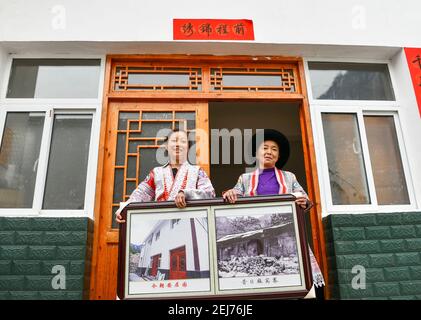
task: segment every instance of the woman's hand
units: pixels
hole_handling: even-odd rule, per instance
[[[175,198],[175,203],[177,207],[181,209],[182,208],[186,207],[186,202],[185,195],[183,191],[179,191],[176,197]]]
[[[120,213],[121,213],[121,212],[123,208],[119,208],[116,212],[115,215],[116,217],[115,218],[116,222],[121,224],[126,222],[125,221],[124,219],[123,221],[123,218]]]
[[[307,207],[307,198],[301,193],[297,192],[292,194],[296,197],[295,203],[300,206],[301,208],[306,209]]]
[[[234,189],[229,189],[231,190],[226,191],[223,195],[224,200],[226,200],[230,203],[234,204],[237,201],[238,197],[238,196]]]

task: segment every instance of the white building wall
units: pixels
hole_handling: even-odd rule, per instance
[[[421,46],[419,23],[421,8],[421,2],[417,0],[373,0],[369,1],[351,0],[342,1],[332,0],[265,0],[257,2],[253,0],[229,2],[218,0],[198,3],[186,0],[173,1],[129,0],[114,1],[110,0],[63,0],[58,2],[54,0],[33,1],[17,0],[0,0],[0,41],[172,41],[172,18],[181,18],[253,19],[254,24],[255,38],[258,43],[358,45],[383,46]]]
[[[144,247],[142,247],[140,258],[138,266],[146,268],[146,267],[150,267],[150,257],[152,256],[150,252],[151,252],[151,243],[150,245],[148,241],[146,241]]]
[[[192,240],[190,223],[190,219],[181,219],[179,223],[175,225],[173,229],[170,228],[171,219],[162,224],[160,228],[160,236],[156,242],[155,237],[157,230],[155,230],[152,243],[151,245],[147,244],[145,251],[145,255],[142,261],[142,266],[149,266],[151,257],[161,253],[161,261],[160,268],[165,269],[170,269],[170,251],[177,248],[186,245],[186,261],[187,270],[194,270],[194,262]]]
[[[209,264],[209,249],[208,228],[208,224],[207,219],[202,219],[198,218],[200,219],[195,219],[195,225],[197,241],[199,258],[200,269],[201,271],[205,270],[209,270],[210,265]],[[204,229],[202,225],[206,227]]]
[[[418,210],[421,205],[421,144],[420,140],[421,134],[421,115],[418,108],[413,86],[404,50],[400,50],[391,60],[391,76],[394,77],[395,82],[395,95],[401,109],[400,118],[406,151],[408,155],[408,159],[410,170],[412,174],[412,183],[414,187],[416,201]]]

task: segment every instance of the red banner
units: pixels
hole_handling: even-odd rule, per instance
[[[234,40],[238,41],[245,40],[254,40],[253,24],[252,20],[240,19],[241,20],[227,19],[173,19],[173,40]]]
[[[421,48],[404,48],[412,80],[419,110],[421,117]]]

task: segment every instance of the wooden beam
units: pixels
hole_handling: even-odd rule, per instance
[[[106,94],[110,89],[109,87],[111,78],[112,66],[112,58],[107,56],[105,70],[104,93],[103,98],[101,120],[101,126],[99,144],[97,173],[94,212],[94,222],[93,249],[91,264],[90,291],[90,299],[96,299],[97,277],[98,257],[101,253],[100,247],[101,239],[101,224],[104,222],[101,213],[102,207],[101,209],[102,189],[102,185],[104,169],[104,160],[107,150],[105,150],[106,132],[105,130],[108,116],[108,98]]]
[[[308,189],[310,197],[314,201],[314,206],[310,212],[310,216],[314,249],[314,254],[318,262],[323,273],[326,285],[325,288],[326,298],[329,299],[328,284],[328,275],[326,253],[326,248],[324,232],[322,221],[322,213],[320,193],[315,152],[310,113],[310,109],[307,96],[307,90],[305,80],[304,65],[302,60],[298,62],[299,70],[300,82],[304,96],[300,110],[300,119],[304,153],[304,157],[306,170],[306,177],[308,184]]]

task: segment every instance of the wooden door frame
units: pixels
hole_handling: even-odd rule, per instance
[[[207,102],[220,100],[243,101],[294,102],[299,104],[299,114],[308,193],[315,205],[310,212],[310,217],[315,255],[323,272],[326,284],[325,291],[326,297],[329,298],[327,262],[324,231],[322,221],[321,201],[316,162],[314,143],[303,61],[302,57],[232,56],[154,55],[110,55],[106,58],[104,90],[101,119],[101,124],[94,212],[94,229],[93,250],[91,266],[90,299],[101,299],[100,285],[97,280],[101,272],[97,263],[100,252],[101,238],[105,236],[118,242],[118,232],[107,231],[101,222],[105,219],[101,213],[101,200],[104,190],[107,186],[103,185],[105,157],[110,156],[110,150],[106,150],[106,142],[109,126],[107,122],[110,110],[109,105],[114,102],[152,101],[161,102]],[[278,66],[284,64],[295,66],[295,76],[298,80],[296,84],[296,93],[274,92],[211,92],[208,85],[209,81],[207,73],[203,73],[202,92],[150,91],[115,92],[112,88],[112,83],[114,75],[114,64],[121,62],[146,62],[151,64],[180,65],[185,64],[201,66],[203,70],[209,70],[209,65],[236,66],[244,67],[244,66],[257,64],[271,66]],[[117,274],[107,274],[106,279],[117,279]],[[210,168],[204,168],[208,173]]]
[[[208,132],[208,125],[207,104],[200,102],[194,102],[174,101],[166,102],[149,100],[140,102],[110,99],[107,104],[108,111],[107,112],[105,139],[101,148],[105,153],[101,162],[102,178],[100,182],[103,186],[97,203],[99,211],[101,207],[106,209],[112,207],[113,201],[112,197],[114,185],[113,165],[116,155],[117,133],[118,127],[117,122],[112,120],[118,119],[118,114],[121,109],[127,112],[138,111],[140,106],[143,111],[150,112],[171,110],[174,112],[195,112],[196,116],[196,128]],[[92,270],[91,283],[91,299],[95,299],[112,298],[107,293],[111,292],[113,288],[109,279],[117,279],[117,270],[114,265],[99,263],[105,259],[111,259],[113,255],[113,251],[117,250],[119,235],[118,229],[112,228],[111,219],[105,211],[105,215],[96,216],[94,223],[94,242],[92,264]],[[209,154],[208,141],[206,140],[198,145],[205,145],[205,148],[197,148],[196,153],[208,160]],[[205,171],[210,168],[204,166]]]

